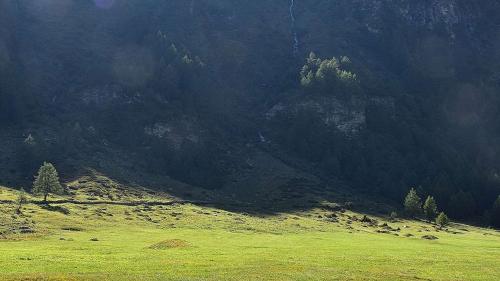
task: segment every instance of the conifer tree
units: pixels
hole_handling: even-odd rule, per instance
[[[432,221],[435,217],[436,219],[437,211],[437,205],[434,198],[432,196],[428,196],[423,206],[423,210],[426,217],[429,221]]]
[[[55,194],[61,194],[63,190],[61,184],[59,183],[59,179],[58,174],[54,166],[49,163],[45,162],[40,168],[37,175],[35,176],[35,180],[33,184],[33,193],[40,194],[44,196],[44,201],[47,202],[47,197],[50,193]]]
[[[436,223],[441,227],[443,227],[449,224],[450,221],[449,220],[448,216],[443,212],[441,212],[436,219]]]
[[[405,211],[411,216],[415,216],[421,213],[421,207],[422,205],[421,200],[416,191],[413,187],[409,192],[405,199],[404,204]]]

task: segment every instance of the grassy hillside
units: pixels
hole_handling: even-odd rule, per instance
[[[101,176],[82,178],[68,184],[70,195],[50,199],[68,203],[52,204],[50,209],[38,203],[39,198],[27,198],[33,202],[23,206],[20,214],[16,210],[17,191],[2,187],[0,191],[0,262],[0,280],[252,280],[497,280],[500,275],[500,232],[457,224],[441,230],[428,223],[363,215],[340,207],[332,202],[325,202],[315,209],[269,215],[251,215],[244,212],[235,212],[178,201],[175,197],[141,188],[123,187],[109,179]],[[423,239],[435,236],[436,240]]]

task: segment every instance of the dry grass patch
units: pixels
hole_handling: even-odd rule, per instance
[[[190,243],[184,240],[178,239],[170,239],[172,240],[167,240],[154,244],[147,248],[157,250],[163,250],[175,248],[186,248],[190,246],[191,246]]]

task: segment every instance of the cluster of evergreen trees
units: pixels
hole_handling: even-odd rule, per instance
[[[427,220],[431,221],[435,220],[438,225],[445,226],[449,223],[449,217],[443,212],[438,212],[438,207],[436,201],[433,196],[428,196],[423,204],[422,203],[421,199],[414,188],[411,188],[404,201],[404,208],[406,213],[412,217],[424,215]],[[486,218],[493,225],[500,226],[500,194],[492,206],[492,207],[490,212],[486,212]],[[470,207],[466,204],[459,204],[463,202],[467,203],[468,197],[460,194],[452,198],[453,205],[449,207],[452,213],[456,214],[468,211],[462,209]]]
[[[301,85],[311,92],[328,94],[333,93],[340,97],[343,96],[348,96],[354,93],[358,93],[360,89],[357,75],[350,70],[351,62],[349,58],[343,55],[340,59],[333,57],[330,59],[324,59],[318,58],[314,52],[311,52],[304,65],[300,73],[300,79]]]
[[[415,217],[421,215],[425,216],[427,220],[431,221],[435,220],[437,224],[442,227],[446,226],[449,222],[447,215],[443,212],[438,213],[438,209],[437,204],[433,196],[428,196],[423,205],[422,204],[421,199],[414,188],[412,188],[407,195],[404,201],[404,205],[405,211],[409,216]]]

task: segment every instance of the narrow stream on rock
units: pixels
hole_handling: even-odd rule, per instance
[[[194,4],[195,0],[191,0],[190,5],[190,15],[192,16],[194,12]]]
[[[299,40],[298,35],[296,29],[296,20],[294,11],[295,5],[295,0],[291,0],[290,4],[289,11],[291,22],[291,30],[293,38],[293,52],[294,56],[297,56],[299,51]]]

